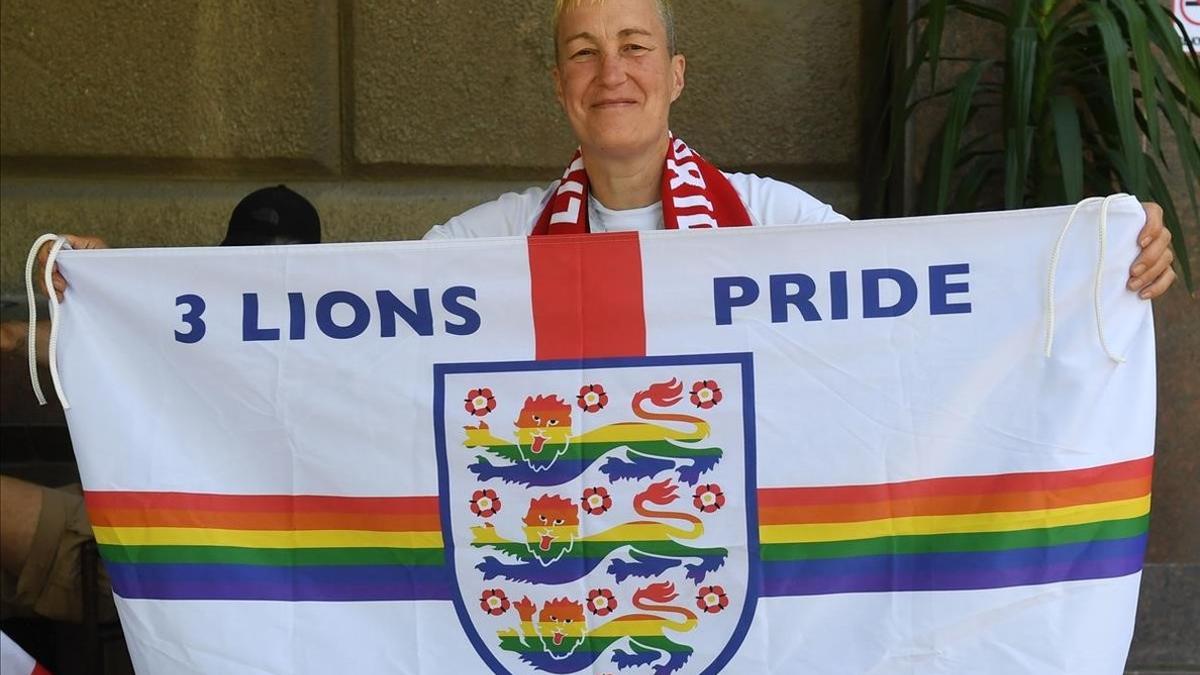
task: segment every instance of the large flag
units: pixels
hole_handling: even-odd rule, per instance
[[[1131,197],[1066,208],[805,227],[260,248],[64,251],[58,262],[72,289],[59,317],[58,361],[89,510],[135,664],[145,673],[511,672],[556,673],[1120,673],[1130,642],[1149,512],[1155,389],[1151,307],[1123,288],[1144,214]]]

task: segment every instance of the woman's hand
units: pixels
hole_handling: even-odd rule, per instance
[[[1172,267],[1175,255],[1170,245],[1172,235],[1163,223],[1163,210],[1155,203],[1142,203],[1147,215],[1146,223],[1137,237],[1141,252],[1130,268],[1130,276],[1127,285],[1130,290],[1138,292],[1140,298],[1151,299],[1161,296],[1173,283],[1177,277]]]
[[[108,248],[107,244],[101,239],[97,237],[66,234],[64,236],[72,249],[78,250],[85,249],[99,249]],[[46,242],[40,249],[37,256],[38,282],[43,291],[49,293],[44,286],[45,265],[53,242]],[[68,284],[58,271],[54,269],[52,280],[55,293],[59,301],[64,300],[64,293]]]

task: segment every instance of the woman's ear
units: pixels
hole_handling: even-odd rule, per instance
[[[556,65],[551,71],[551,75],[554,82],[554,86],[555,96],[561,108],[565,108],[564,102],[563,89],[560,75],[561,75],[559,67]]]
[[[677,54],[672,57],[671,67],[673,78],[672,102],[678,99],[682,93],[685,83],[686,60],[682,54]]]

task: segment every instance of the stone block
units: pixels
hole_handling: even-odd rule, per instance
[[[674,109],[673,127],[719,166],[748,166],[797,165],[817,168],[837,167],[844,173],[838,178],[855,178],[859,151],[861,36],[862,3],[797,0],[786,2],[743,2],[734,0],[676,3],[679,48],[688,59],[687,87]]]
[[[569,130],[559,111],[552,87],[553,45],[550,36],[548,4],[543,0],[516,0],[504,3],[392,2],[385,0],[358,0],[352,4],[354,158],[358,163],[449,166],[549,167],[568,162],[572,146]]]
[[[1194,672],[1200,670],[1200,564],[1161,564],[1146,566],[1142,574],[1136,627],[1127,665],[1130,671],[1147,673]]]
[[[245,0],[217,3],[176,1],[60,3],[31,0],[0,1],[0,77],[5,82],[0,120],[0,152],[11,167],[15,157],[50,158],[212,160],[280,159],[331,168],[339,164],[338,16],[336,3],[289,0],[268,3]]]
[[[574,143],[554,97],[550,72],[554,61],[549,12],[546,0],[522,0],[504,3],[396,2],[357,0],[352,7],[354,160],[363,165],[544,168],[565,166]],[[674,112],[673,126],[698,150],[729,168],[780,166],[836,167],[837,178],[851,178],[858,151],[860,3],[810,1],[745,3],[732,0],[697,0],[676,5],[680,49],[689,60],[687,87]]]

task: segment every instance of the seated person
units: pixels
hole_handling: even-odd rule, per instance
[[[5,617],[33,614],[54,620],[78,622],[82,619],[82,590],[80,548],[94,538],[84,505],[80,487],[50,488],[33,484],[8,476],[0,475],[0,614]],[[99,616],[101,621],[115,621],[116,615],[107,576],[100,570]]]

